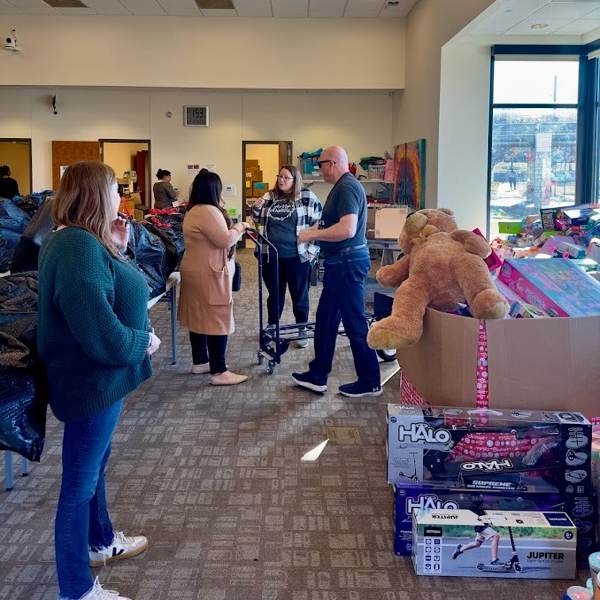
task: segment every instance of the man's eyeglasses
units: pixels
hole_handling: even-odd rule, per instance
[[[333,164],[334,166],[336,163],[336,161],[332,160],[321,160],[319,161],[318,162],[319,168],[322,168],[323,165],[329,163]]]
[[[277,178],[281,180],[286,180],[286,181],[295,179],[292,177],[280,175],[277,175]]]

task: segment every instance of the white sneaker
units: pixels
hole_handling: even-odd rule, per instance
[[[206,374],[210,373],[210,367],[209,363],[205,363],[201,364],[193,364],[192,367],[192,371],[191,369],[192,374]]]
[[[125,536],[123,532],[115,532],[113,540],[111,545],[95,550],[89,549],[90,567],[99,567],[105,565],[109,562],[136,556],[144,551],[148,545],[148,541],[146,537],[142,536],[135,536],[129,537]],[[95,596],[90,597],[95,599]]]
[[[96,576],[92,589],[80,599],[82,600],[130,600],[130,599],[120,595],[117,591],[107,590],[103,589]]]

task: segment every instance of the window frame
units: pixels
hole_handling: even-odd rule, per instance
[[[591,58],[587,55],[600,48],[600,39],[585,45],[495,45],[491,47],[490,67],[488,133],[487,205],[486,216],[486,231],[489,237],[491,226],[492,141],[494,109],[525,109],[529,108],[552,109],[577,109],[576,171],[575,205],[590,203],[596,198],[599,186],[600,167],[597,162],[600,157],[600,135],[598,131],[600,120],[600,94],[599,61],[598,57]],[[494,103],[494,86],[495,64],[496,56],[509,57],[513,55],[523,57],[546,57],[573,56],[578,57],[579,66],[578,103]]]

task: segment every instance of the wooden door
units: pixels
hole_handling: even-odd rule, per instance
[[[292,141],[278,141],[279,149],[279,166],[280,168],[285,165],[293,165],[292,146]]]
[[[100,160],[100,143],[97,141],[52,141],[52,173],[53,189],[57,190],[60,179],[60,167],[70,165],[83,160]]]

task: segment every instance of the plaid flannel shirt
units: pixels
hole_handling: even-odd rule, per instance
[[[320,221],[322,213],[322,207],[320,202],[316,195],[309,189],[305,188],[301,190],[300,198],[296,200],[295,205],[297,216],[296,236],[302,230],[307,229],[316,224]],[[269,192],[262,197],[265,201],[261,207],[252,209],[252,217],[260,233],[264,236],[268,238],[267,216],[269,209],[275,201],[272,192]],[[313,258],[317,257],[320,249],[317,243],[298,243],[298,252],[301,262],[305,262],[309,260],[309,255]],[[268,255],[268,246],[265,245],[266,254]]]

